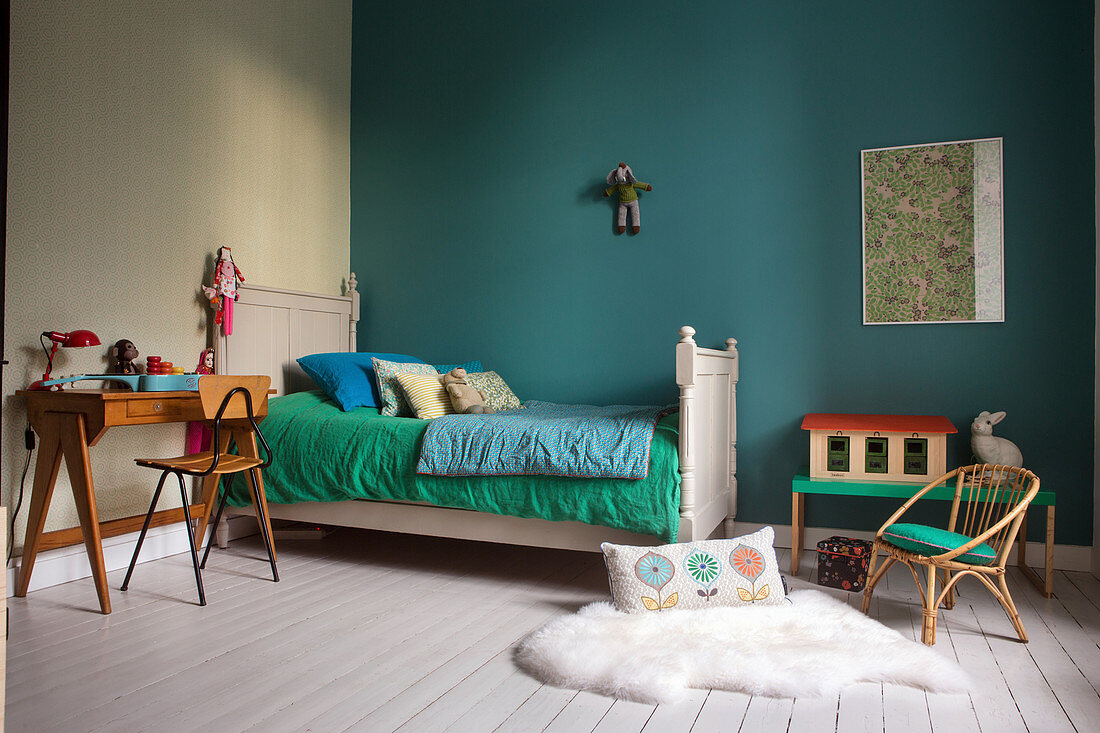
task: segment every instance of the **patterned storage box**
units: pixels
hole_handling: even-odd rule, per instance
[[[843,590],[857,592],[862,590],[866,582],[869,563],[873,547],[873,542],[838,536],[834,536],[817,543],[818,557],[818,584]]]

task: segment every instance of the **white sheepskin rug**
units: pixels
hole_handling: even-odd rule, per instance
[[[555,619],[523,640],[514,654],[518,665],[536,679],[558,687],[585,690],[623,699],[654,704],[676,702],[688,688],[719,689],[773,697],[832,696],[845,686],[860,682],[887,682],[906,685],[934,692],[963,693],[970,689],[970,679],[955,662],[885,626],[820,591],[804,590],[789,593],[792,604],[626,614],[617,611],[608,603],[592,603],[575,614]]]

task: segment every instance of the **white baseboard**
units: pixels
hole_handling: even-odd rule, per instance
[[[1090,572],[1091,564],[1092,546],[1054,544],[1054,564],[1056,569],[1063,570]],[[817,542],[835,535],[867,540],[874,539],[875,532],[855,530],[806,527],[804,531],[803,548],[814,551]],[[1045,557],[1045,544],[1038,542],[1027,542],[1028,564],[1034,567],[1041,567]],[[771,525],[775,530],[775,546],[789,549],[792,545],[792,533],[790,525]],[[758,523],[735,521],[735,536],[751,533],[769,525]],[[1009,565],[1015,563],[1015,548],[1009,556]]]
[[[84,543],[38,553],[28,591],[36,590],[84,578],[91,578],[91,569]],[[189,551],[186,531],[182,522],[170,525],[151,528],[146,535],[139,561],[141,563]],[[106,571],[111,571],[127,567],[132,556],[139,532],[134,532],[102,540]],[[7,595],[12,598],[21,557],[14,557],[7,568]]]

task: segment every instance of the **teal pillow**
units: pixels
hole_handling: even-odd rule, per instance
[[[457,368],[462,368],[468,373],[482,372],[483,368],[480,360],[474,360],[463,363],[447,364],[437,364],[433,366],[439,374],[446,374]]]
[[[383,404],[373,363],[374,356],[392,362],[425,364],[422,360],[407,355],[383,353],[359,352],[337,352],[313,354],[298,358],[297,362],[325,394],[345,412],[361,406],[379,407]]]
[[[938,555],[954,550],[970,542],[973,538],[960,534],[941,529],[917,524],[897,523],[888,526],[883,533],[882,538],[894,546],[926,557]],[[953,559],[959,562],[978,565],[991,565],[996,558],[996,552],[991,546],[984,542],[977,545],[968,552]]]

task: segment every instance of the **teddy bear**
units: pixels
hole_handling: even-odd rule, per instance
[[[496,411],[486,404],[487,397],[484,391],[475,389],[466,382],[467,372],[461,368],[457,368],[439,378],[450,398],[453,409],[460,414],[488,414]]]

